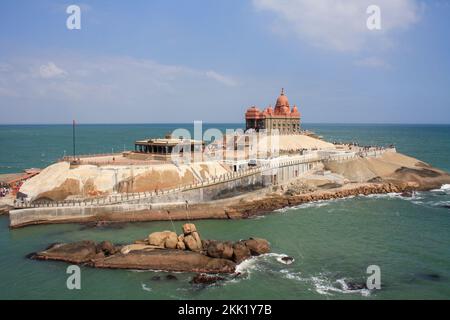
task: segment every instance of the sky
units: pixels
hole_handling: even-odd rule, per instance
[[[69,123],[74,119],[80,123],[188,123],[198,119],[207,122],[232,123],[243,122],[246,108],[255,105],[261,109],[274,104],[283,87],[291,105],[299,108],[304,123],[450,123],[450,0],[240,0],[141,0],[51,1],[1,0],[0,5],[0,124]],[[69,16],[65,9],[73,3],[81,8],[81,29],[69,30],[65,24]],[[369,30],[366,20],[373,14],[365,12],[370,4],[380,8],[380,29]]]

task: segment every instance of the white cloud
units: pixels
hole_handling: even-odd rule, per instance
[[[237,82],[232,78],[221,74],[211,70],[210,70],[205,73],[205,74],[208,78],[213,79],[228,86],[236,86],[237,84]]]
[[[421,7],[416,0],[293,0],[253,0],[253,4],[256,9],[274,13],[276,18],[272,26],[275,31],[289,34],[293,31],[299,39],[320,47],[345,52],[357,52],[366,49],[373,50],[377,47],[384,47],[392,42],[391,38],[396,31],[406,29],[417,22],[419,18]],[[366,22],[369,15],[365,11],[370,4],[377,4],[381,10],[381,30],[369,31],[366,26]]]
[[[52,61],[48,63],[40,66],[39,69],[39,76],[45,79],[53,78],[57,78],[68,74],[67,73],[66,71],[56,66]]]
[[[0,65],[0,95],[5,97],[16,98],[20,97],[33,101],[37,99],[84,104],[102,104],[106,102],[113,104],[124,104],[170,96],[177,96],[177,93],[190,87],[236,86],[237,82],[232,78],[212,70],[205,71],[180,65],[172,65],[159,63],[153,60],[114,56],[104,57],[66,56],[68,57],[52,57],[52,61],[43,63],[40,58],[23,58],[9,61]]]

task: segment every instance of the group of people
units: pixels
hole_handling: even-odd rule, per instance
[[[9,195],[10,190],[9,186],[1,186],[0,189],[0,197],[5,197],[8,193]]]

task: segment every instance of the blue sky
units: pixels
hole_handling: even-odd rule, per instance
[[[0,123],[69,123],[73,118],[82,123],[120,123],[191,122],[198,119],[207,122],[242,122],[245,109],[252,104],[262,108],[274,103],[283,86],[291,103],[298,105],[304,122],[359,123],[450,123],[450,45],[448,33],[450,29],[450,1],[388,0],[274,0],[106,1],[98,0],[89,2],[2,0],[0,4]],[[67,30],[66,25],[66,6],[77,3],[81,8],[81,30]],[[381,10],[381,30],[369,31],[366,26],[368,4],[377,4]]]

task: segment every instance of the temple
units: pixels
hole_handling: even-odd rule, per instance
[[[246,122],[246,130],[253,129],[256,131],[265,130],[268,132],[272,132],[276,130],[282,134],[290,134],[300,132],[300,114],[295,104],[291,110],[287,96],[284,93],[284,89],[282,89],[280,95],[277,99],[275,107],[269,106],[265,110],[261,111],[255,106],[248,108],[245,114]]]

